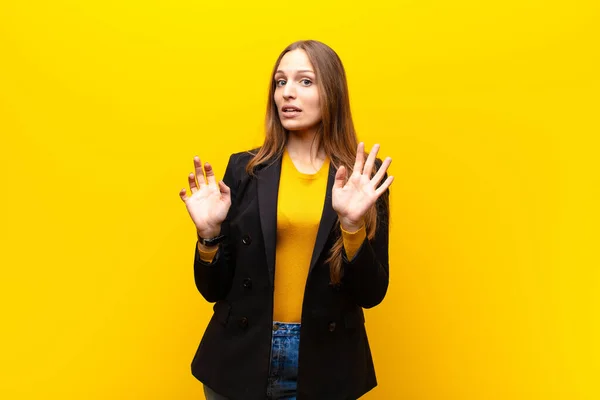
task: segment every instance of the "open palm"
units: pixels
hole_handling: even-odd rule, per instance
[[[361,142],[358,146],[356,159],[352,173],[348,179],[345,166],[341,166],[336,173],[334,185],[332,189],[332,207],[337,213],[343,228],[348,229],[355,230],[361,227],[363,222],[363,218],[366,213],[374,204],[381,194],[383,194],[391,184],[394,176],[390,176],[378,187],[391,162],[391,158],[387,157],[383,162],[375,175],[371,177],[378,150],[380,146],[377,143],[370,152],[366,161],[364,159],[364,143]]]
[[[230,190],[223,181],[217,182],[212,167],[209,163],[205,163],[204,170],[206,173],[206,180],[199,157],[194,157],[195,173],[190,173],[188,180],[192,194],[188,197],[184,188],[179,193],[181,198],[185,203],[188,211],[201,237],[210,238],[219,234],[222,222],[224,221],[231,205],[231,199]]]

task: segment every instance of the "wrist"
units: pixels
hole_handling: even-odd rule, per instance
[[[198,242],[202,249],[206,249],[209,251],[214,251],[215,248],[218,247],[219,243],[226,239],[226,236],[218,234],[216,236],[214,235],[206,237],[202,236],[198,230],[197,232]]]
[[[349,220],[344,218],[340,218],[340,225],[342,229],[350,233],[353,233],[357,231],[364,226],[364,220],[362,219],[355,221]]]
[[[219,236],[221,231],[221,227],[220,226],[202,230],[198,229],[197,230],[197,236],[200,238],[208,239],[213,238]]]

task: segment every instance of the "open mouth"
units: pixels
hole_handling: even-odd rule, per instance
[[[282,112],[285,114],[291,115],[300,113],[302,110],[296,107],[282,107]]]

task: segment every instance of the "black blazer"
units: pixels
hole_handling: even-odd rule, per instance
[[[257,167],[256,176],[250,178],[244,168],[252,156],[248,151],[231,155],[223,180],[230,187],[232,204],[221,231],[228,236],[210,265],[200,260],[196,245],[194,261],[194,275],[197,288],[207,301],[214,302],[214,311],[191,365],[193,375],[214,390],[232,400],[265,400],[269,373],[272,327],[276,234],[277,199],[282,157],[273,162]],[[313,252],[302,305],[297,392],[297,400],[337,400],[356,399],[377,385],[373,363],[364,325],[363,308],[371,308],[383,301],[388,285],[388,207],[384,197],[389,196],[389,189],[377,201],[379,220],[374,239],[364,241],[351,262],[343,256],[343,279],[340,285],[330,284],[329,267],[325,262],[330,249],[341,232],[331,202],[331,192],[337,170],[330,164],[325,202],[314,249],[297,249]]]

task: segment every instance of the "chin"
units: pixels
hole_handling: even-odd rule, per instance
[[[291,123],[288,121],[284,122],[283,121],[282,125],[286,130],[293,131],[303,130],[307,128],[308,127],[304,124],[295,123]]]
[[[295,131],[302,131],[307,129],[307,127],[306,126],[298,125],[293,125],[285,124],[287,125],[283,125],[285,129],[292,132]]]
[[[306,131],[316,126],[318,124],[311,124],[301,123],[298,121],[284,121],[286,122],[282,122],[282,125],[286,130],[291,131]]]

